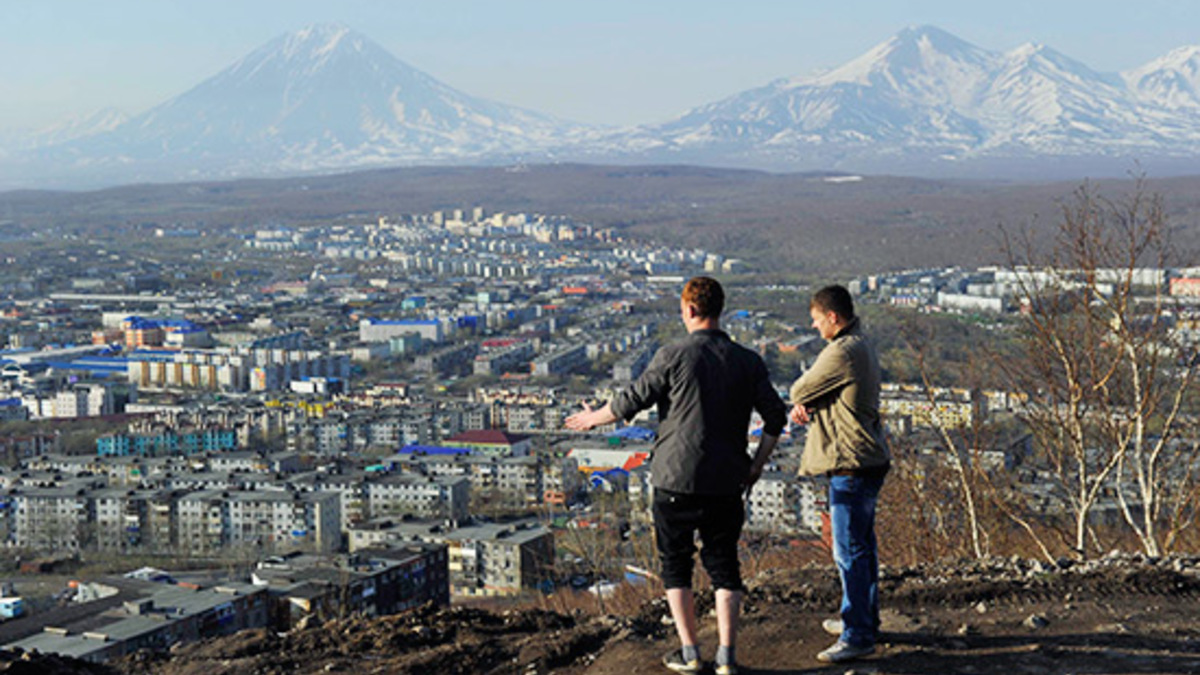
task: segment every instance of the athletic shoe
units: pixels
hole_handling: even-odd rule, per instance
[[[826,619],[822,621],[821,628],[827,633],[834,636],[840,637],[844,631],[844,622],[840,619]],[[875,632],[875,636],[877,640],[882,636],[882,632],[877,628]]]
[[[673,671],[681,673],[697,673],[701,672],[703,665],[700,659],[685,660],[681,649],[676,649],[663,656],[663,662],[664,666]]]
[[[839,640],[831,646],[817,655],[817,659],[822,662],[831,663],[838,663],[857,659],[874,653],[875,649],[874,645],[857,647],[841,640]]]
[[[739,671],[737,665],[733,664],[714,664],[715,675],[738,675]]]

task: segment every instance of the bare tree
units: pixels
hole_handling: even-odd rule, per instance
[[[1001,363],[1014,389],[1030,396],[1020,414],[1032,432],[1045,473],[1072,519],[1070,542],[1077,555],[1085,557],[1100,544],[1091,527],[1097,506],[1110,498],[1148,555],[1160,555],[1170,544],[1182,523],[1194,517],[1194,452],[1181,452],[1185,420],[1194,419],[1196,403],[1193,390],[1196,362],[1192,348],[1178,341],[1165,276],[1170,254],[1168,222],[1161,198],[1150,194],[1140,179],[1129,197],[1114,202],[1085,184],[1064,205],[1053,246],[1043,249],[1028,234],[1004,239],[1023,316],[1020,354]]]
[[[936,412],[937,404],[927,361],[929,357],[928,346],[934,335],[920,330],[910,322],[903,330],[903,339],[914,357],[920,377],[923,393],[931,411],[930,422],[945,445],[948,452],[949,464],[954,473],[964,509],[966,513],[972,553],[978,559],[986,556],[985,536],[982,532],[977,505],[976,491],[973,484],[972,468],[979,464],[971,462],[966,449],[956,440],[947,426]]]

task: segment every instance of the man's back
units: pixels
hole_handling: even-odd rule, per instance
[[[660,417],[659,436],[656,442],[651,468],[655,487],[681,493],[700,494],[736,494],[752,463],[746,452],[751,411],[757,408],[763,417],[765,425],[780,431],[785,421],[785,407],[771,385],[765,365],[758,354],[733,342],[721,330],[698,330],[660,350],[646,371],[636,383],[613,400],[612,409],[621,418],[630,412],[657,404]]]

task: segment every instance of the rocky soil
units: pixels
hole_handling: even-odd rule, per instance
[[[953,673],[997,675],[1200,673],[1200,558],[1151,559],[1113,556],[1084,564],[997,560],[885,570],[882,582],[885,634],[877,654],[865,660],[835,667],[818,663],[814,655],[832,641],[818,625],[835,610],[839,595],[835,572],[828,566],[772,571],[750,581],[738,651],[745,673],[875,673],[880,674]],[[77,673],[91,675],[269,675],[289,673],[562,673],[570,675],[625,675],[667,672],[658,661],[676,643],[663,601],[654,601],[634,617],[575,617],[534,610],[494,613],[477,609],[455,608],[368,620],[356,619],[300,629],[283,635],[260,630],[100,666],[40,655],[0,653],[0,673]],[[710,659],[715,648],[714,619],[705,619],[701,647]],[[711,609],[711,596],[700,595],[701,612]]]

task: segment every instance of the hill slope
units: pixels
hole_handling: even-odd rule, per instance
[[[1107,559],[1067,568],[1035,562],[1004,559],[883,571],[884,635],[877,655],[852,665],[822,666],[813,656],[832,640],[818,626],[836,607],[839,593],[834,570],[825,566],[773,571],[750,581],[738,651],[745,673],[849,672],[890,674],[941,673],[1012,675],[1019,673],[1200,673],[1200,628],[1194,621],[1200,609],[1200,557],[1145,561],[1137,557]],[[254,631],[87,670],[65,670],[75,665],[59,660],[60,671],[140,675],[213,675],[353,672],[360,673],[561,673],[572,675],[627,675],[633,673],[666,673],[657,660],[676,643],[662,601],[653,601],[634,617],[578,618],[535,610],[496,612],[459,608],[372,619],[343,621],[282,634]],[[712,618],[703,620],[702,645],[710,659],[715,640]],[[711,609],[711,596],[700,595],[701,613]]]

